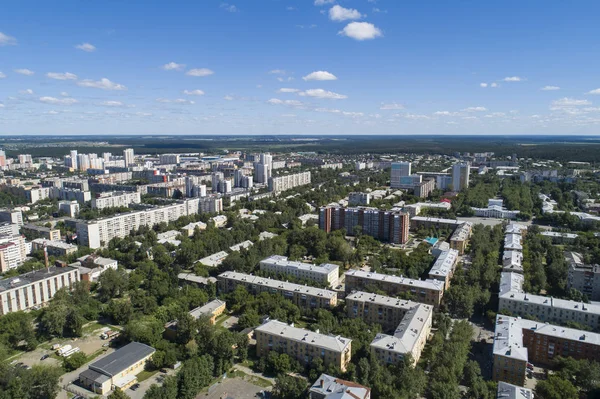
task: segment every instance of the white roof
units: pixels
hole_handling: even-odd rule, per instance
[[[345,276],[355,276],[376,281],[385,281],[401,285],[408,285],[413,286],[416,288],[421,288],[442,291],[444,290],[444,283],[441,281],[432,279],[422,280],[411,279],[401,276],[383,274],[372,272],[368,272],[361,270],[353,270],[346,271]]]
[[[65,249],[77,249],[77,245],[70,244],[62,241],[43,239],[45,238],[38,238],[33,240],[32,239],[32,243],[35,243],[39,245],[50,247]]]
[[[413,221],[428,222],[444,224],[459,225],[463,223],[465,221],[440,218],[428,217],[420,216],[416,216],[410,219]]]
[[[433,307],[425,304],[419,304],[407,312],[395,331],[393,335],[378,333],[369,346],[403,354],[411,352],[414,348],[426,325],[428,319],[430,318],[433,311]]]
[[[524,277],[522,274],[511,272],[501,272],[501,279],[499,289],[499,295],[501,296],[506,293],[513,291],[514,292],[522,293],[524,292],[522,288],[524,283]]]
[[[203,264],[207,266],[216,266],[220,264],[228,255],[228,253],[224,251],[221,251],[201,259],[198,262]]]
[[[505,251],[506,249],[513,250],[522,250],[523,248],[521,242],[521,235],[519,234],[506,234],[505,236],[504,245]]]
[[[458,260],[458,251],[453,249],[449,249],[441,252],[437,259],[432,267],[429,272],[429,276],[447,276],[452,273],[456,264]]]
[[[249,240],[247,240],[232,246],[230,248],[231,251],[239,251],[242,249],[246,249],[252,246],[253,244],[253,242]]]
[[[196,319],[197,319],[204,315],[212,315],[216,309],[217,309],[226,303],[223,301],[218,299],[214,299],[216,300],[211,301],[200,307],[198,307],[190,311],[189,314]]]
[[[320,265],[316,265],[297,261],[290,261],[287,257],[278,255],[273,255],[259,262],[261,265],[266,264],[276,265],[292,269],[305,270],[315,271],[315,272],[327,274],[334,270],[339,270],[339,266],[334,264],[324,263]]]
[[[454,232],[451,237],[450,240],[456,240],[463,241],[469,238],[470,233],[471,235],[472,225],[474,225],[470,222],[466,222],[458,226],[458,227]]]
[[[421,304],[420,303],[408,300],[400,299],[396,298],[372,293],[368,293],[363,291],[353,291],[350,295],[346,296],[346,300],[353,300],[359,302],[365,302],[372,303],[384,306],[407,310],[415,307]]]
[[[497,399],[532,399],[534,398],[532,390],[530,389],[514,385],[504,382],[500,381],[499,383],[498,381]]]
[[[261,241],[265,239],[273,238],[278,236],[278,234],[273,233],[266,231],[264,231],[259,234],[259,241]]]
[[[337,352],[342,352],[350,346],[352,340],[351,339],[338,336],[334,336],[317,333],[306,329],[298,328],[276,320],[269,320],[254,330],[258,332],[263,332],[272,335],[282,335],[289,339],[294,341],[308,343],[314,346]]]
[[[548,237],[558,237],[570,239],[575,239],[579,236],[577,234],[567,233],[561,232],[546,231],[539,233],[542,235]]]
[[[508,234],[521,234],[523,230],[527,230],[527,226],[525,225],[520,224],[516,223],[511,223],[506,226],[505,233]]]
[[[209,278],[198,276],[192,273],[179,273],[178,275],[178,279],[191,282],[202,284],[208,284],[209,282],[216,283],[217,279],[213,277],[207,277]]]

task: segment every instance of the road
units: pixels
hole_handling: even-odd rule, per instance
[[[125,392],[131,399],[142,399],[146,392],[152,384],[161,385],[163,380],[167,375],[171,376],[176,374],[176,371],[172,369],[167,369],[167,373],[158,372],[150,378],[146,380],[139,383],[140,387],[134,391],[128,388]]]
[[[86,363],[85,365],[76,370],[67,373],[62,376],[60,384],[62,387],[69,384],[74,385],[71,383],[78,379],[80,373],[87,369],[90,363]],[[95,358],[92,362],[94,362],[114,352],[116,350],[112,348],[108,348],[108,350],[103,354]],[[58,394],[57,399],[67,399],[68,397],[66,389],[61,389]],[[73,386],[72,388],[79,391],[83,389],[77,386]],[[91,392],[87,391],[85,392],[89,394]]]

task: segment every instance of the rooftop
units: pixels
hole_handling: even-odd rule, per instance
[[[240,281],[252,284],[270,287],[279,290],[283,290],[291,292],[298,292],[307,294],[313,296],[318,296],[328,298],[337,297],[337,293],[333,291],[328,290],[305,285],[296,284],[268,278],[265,278],[247,274],[229,271],[230,272],[224,272],[217,277],[221,278]]]
[[[411,221],[428,222],[435,223],[448,224],[455,225],[459,225],[464,223],[464,221],[458,220],[440,218],[421,216],[416,216],[411,218]]]
[[[523,249],[521,241],[521,235],[519,234],[507,234],[505,235],[504,244],[504,248],[506,249],[517,250],[521,250]]]
[[[270,320],[255,329],[256,332],[263,332],[272,335],[281,335],[293,341],[300,342],[309,343],[314,346],[337,352],[344,352],[350,345],[352,340],[344,337],[327,335],[300,328],[298,328],[276,320]]]
[[[151,355],[155,352],[155,349],[147,345],[136,342],[131,342],[118,350],[88,366],[90,369],[111,377],[114,377],[143,359]]]
[[[425,304],[418,304],[417,306],[409,310],[395,330],[393,335],[378,333],[370,345],[371,347],[380,348],[388,351],[392,351],[403,354],[411,352],[416,344],[433,311],[433,307]]]
[[[63,274],[71,272],[78,269],[70,267],[57,267],[53,266],[46,269],[42,269],[26,273],[21,275],[0,280],[0,292],[15,288],[24,286]]]
[[[224,251],[221,251],[214,254],[208,256],[199,260],[198,262],[210,267],[214,267],[220,264],[228,255],[228,253]]]
[[[309,389],[309,392],[313,392],[324,396],[325,399],[367,399],[370,395],[370,388],[361,385],[354,382],[343,380],[326,374],[322,374]]]
[[[242,249],[246,249],[252,246],[253,246],[253,242],[249,240],[247,240],[232,246],[230,248],[231,251],[239,251]]]
[[[338,270],[340,266],[333,264],[324,263],[320,265],[309,264],[297,261],[290,261],[287,257],[278,255],[273,255],[263,260],[259,264],[272,264],[292,269],[310,270],[313,271],[325,273],[327,274],[334,270]]]
[[[449,249],[441,252],[431,269],[430,268],[429,275],[432,276],[432,275],[439,276],[447,276],[452,273],[456,264],[458,260],[458,251],[453,249]]]
[[[217,279],[213,277],[207,277],[209,278],[198,276],[192,273],[179,273],[178,275],[178,279],[195,283],[200,284],[216,283]]]
[[[345,273],[346,276],[356,276],[356,277],[368,279],[376,281],[386,281],[394,284],[409,285],[419,288],[441,291],[444,291],[444,283],[441,281],[432,279],[422,280],[411,279],[401,276],[383,274],[372,272],[368,272],[361,270],[350,270]]]
[[[498,381],[497,399],[532,399],[534,398],[532,390],[500,381],[499,383]]]
[[[471,233],[472,228],[473,224],[470,222],[466,222],[460,225],[459,225],[457,229],[455,230],[450,239],[452,241],[454,240],[459,241],[463,241],[468,239]]]
[[[70,244],[62,241],[43,239],[45,238],[38,238],[33,240],[32,239],[32,243],[38,244],[38,245],[56,248],[67,249],[77,249],[77,245]]]
[[[189,312],[191,316],[197,319],[204,315],[211,315],[220,307],[226,304],[225,301],[220,300],[216,299],[209,302],[202,306],[198,307],[194,309]]]
[[[350,295],[346,296],[346,300],[352,300],[360,302],[367,302],[389,307],[408,310],[420,305],[420,303],[408,300],[400,299],[392,297],[359,291],[353,291]]]

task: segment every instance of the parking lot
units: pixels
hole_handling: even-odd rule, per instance
[[[242,379],[235,377],[237,378],[228,378],[221,381],[210,387],[208,391],[200,394],[195,398],[200,399],[225,399],[229,398],[234,399],[255,399],[259,397],[259,393],[264,390],[269,390],[269,388],[263,388]]]

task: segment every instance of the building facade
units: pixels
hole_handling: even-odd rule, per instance
[[[464,255],[467,246],[471,236],[473,223],[469,222],[465,222],[457,227],[450,239],[450,248],[457,250],[459,255]]]
[[[299,186],[306,185],[311,183],[311,171],[306,171],[308,172],[303,172],[281,176],[273,177],[268,178],[268,187],[269,191],[277,193],[291,189]]]
[[[107,192],[96,195],[96,197],[91,200],[91,204],[92,208],[99,209],[111,208],[116,207],[127,207],[131,204],[137,204],[141,203],[141,196],[139,192]]]
[[[316,265],[294,261],[290,261],[286,256],[275,255],[260,261],[260,270],[280,275],[289,275],[299,279],[312,281],[320,283],[332,288],[338,286],[339,274],[339,266],[334,264],[326,264]]]

